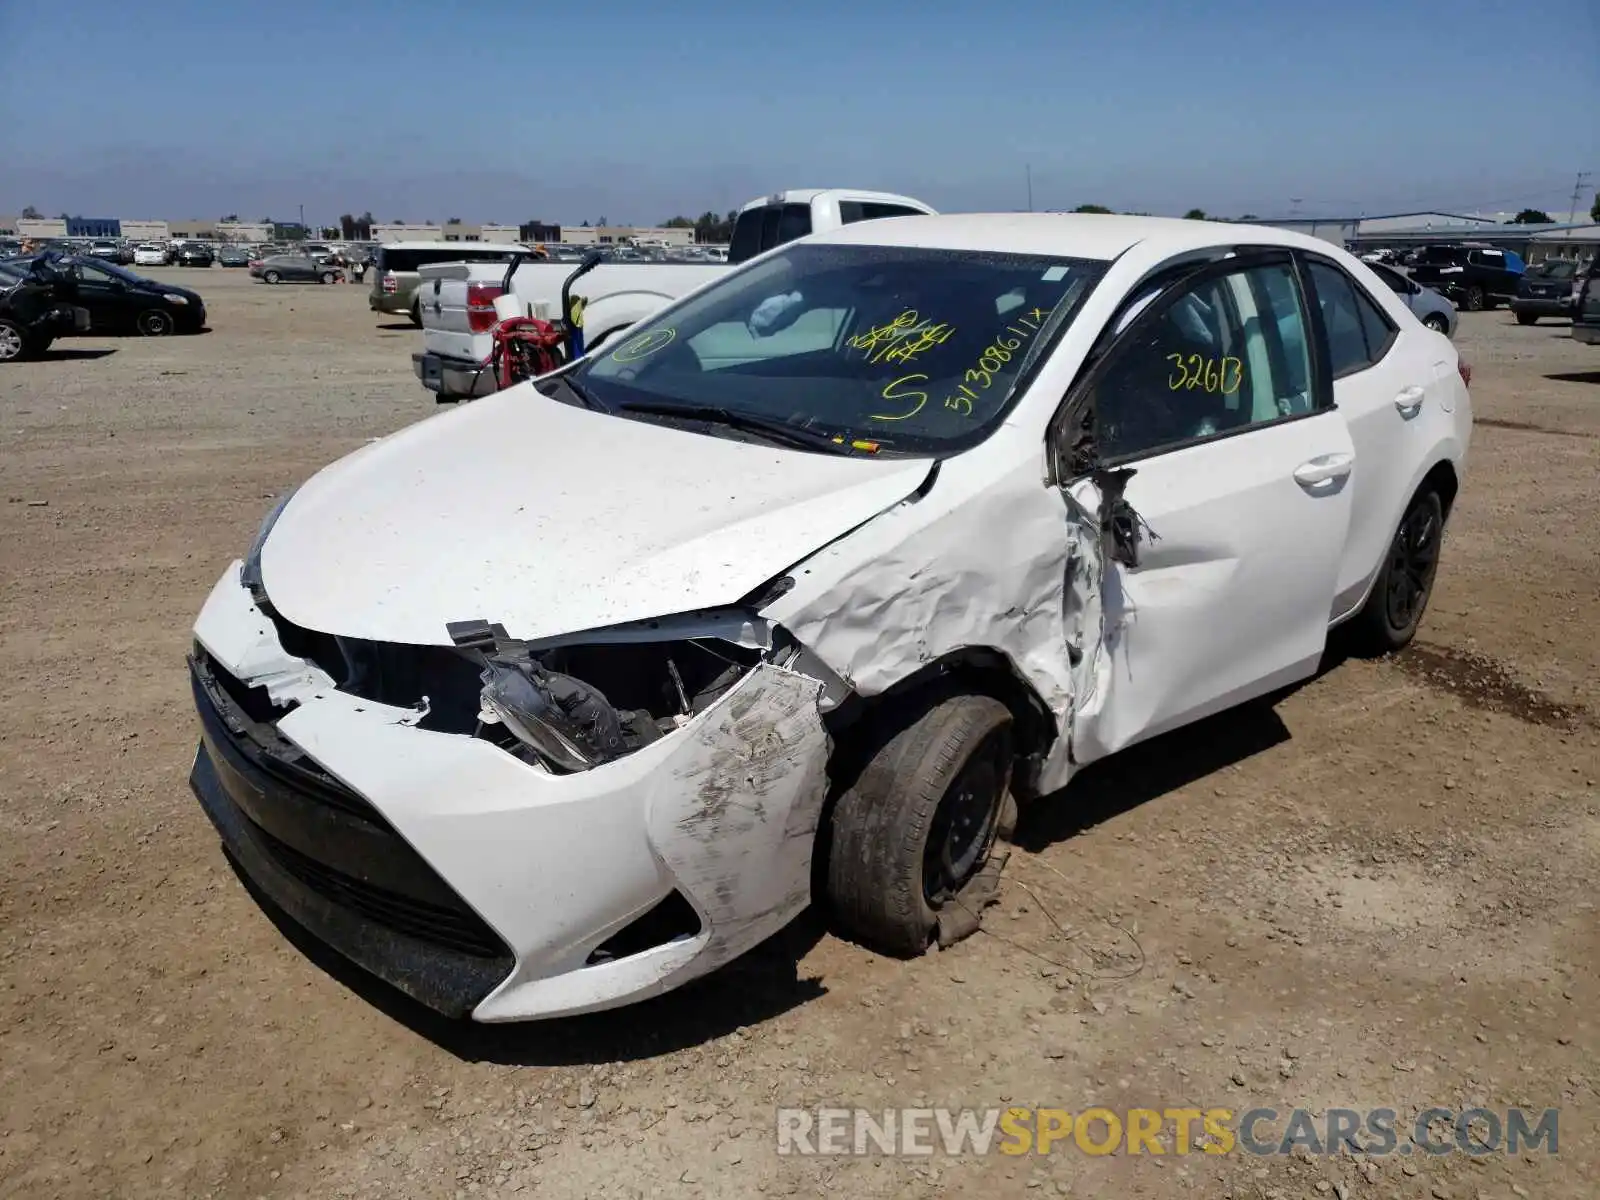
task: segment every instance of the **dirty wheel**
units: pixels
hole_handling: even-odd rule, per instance
[[[1481,286],[1474,285],[1467,288],[1465,295],[1465,306],[1468,311],[1478,312],[1484,310],[1486,306],[1486,293]]]
[[[1426,607],[1438,564],[1444,523],[1443,506],[1438,492],[1429,487],[1415,497],[1400,523],[1367,602],[1359,617],[1371,649],[1381,653],[1400,649],[1412,640]]]
[[[941,909],[962,904],[959,893],[985,866],[1010,806],[1009,787],[1013,756],[1012,717],[1005,705],[989,697],[965,695],[942,700],[877,750],[833,809],[828,856],[828,897],[842,926],[863,941],[891,953],[911,955],[923,952],[935,936]]]
[[[173,332],[174,322],[170,315],[164,311],[157,309],[149,309],[139,314],[136,320],[136,328],[141,335],[152,337],[169,335]]]

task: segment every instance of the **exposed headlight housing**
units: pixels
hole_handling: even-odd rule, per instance
[[[261,558],[265,541],[284,510],[298,489],[293,489],[277,500],[263,519],[241,567],[240,581],[258,605],[265,601],[265,589],[262,577]]]
[[[652,629],[649,636],[577,642],[536,650],[479,621],[451,625],[456,646],[474,653],[481,665],[478,732],[520,758],[560,773],[586,770],[624,756],[675,731],[710,706],[764,660],[793,658],[794,648],[785,644],[780,654],[771,642],[769,628],[753,617],[711,628]],[[761,630],[758,636],[741,637],[735,626]]]

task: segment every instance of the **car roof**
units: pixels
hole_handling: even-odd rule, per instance
[[[1166,256],[1210,248],[1243,244],[1294,247],[1328,252],[1338,250],[1331,243],[1275,227],[1173,218],[1067,213],[993,213],[932,215],[858,222],[811,236],[817,242],[1039,254],[1110,261],[1141,244],[1151,253]]]

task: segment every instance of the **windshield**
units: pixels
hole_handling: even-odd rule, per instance
[[[621,341],[583,362],[575,378],[607,408],[707,406],[825,437],[845,452],[941,454],[972,446],[991,433],[1009,406],[1016,382],[1059,334],[1106,267],[1101,261],[899,247],[797,243],[630,330]]]
[[[1571,261],[1551,260],[1537,265],[1529,270],[1548,279],[1560,280],[1573,278],[1576,272],[1576,263]]]

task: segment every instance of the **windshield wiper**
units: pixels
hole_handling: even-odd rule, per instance
[[[850,453],[848,446],[834,440],[832,436],[776,419],[711,405],[657,403],[648,401],[622,404],[619,409],[624,412],[669,416],[721,425],[761,436],[770,441],[805,449],[813,449],[838,454]]]
[[[566,373],[555,377],[549,382],[564,388],[574,396],[584,408],[610,414],[613,410],[594,393],[586,387],[570,378]]]

